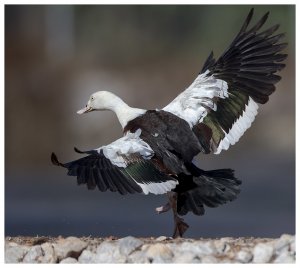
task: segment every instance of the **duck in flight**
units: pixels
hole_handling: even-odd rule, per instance
[[[109,110],[115,112],[123,129],[123,137],[107,145],[88,151],[81,151],[75,148],[75,152],[86,155],[78,160],[66,163],[61,163],[53,152],[51,156],[52,163],[68,169],[68,175],[77,177],[77,184],[86,184],[88,189],[93,189],[97,188],[101,191],[107,191],[118,192],[123,195],[128,193],[159,194],[167,194],[168,203],[156,209],[157,213],[162,213],[172,209],[174,220],[174,228],[173,237],[181,236],[189,227],[180,216],[185,215],[189,212],[199,215],[203,215],[206,207],[216,207],[235,199],[240,191],[241,180],[235,178],[233,169],[221,169],[206,171],[199,168],[195,163],[194,159],[200,152],[205,154],[212,153],[217,154],[235,144],[252,124],[258,111],[258,104],[264,104],[269,100],[269,96],[275,91],[275,84],[282,78],[275,73],[286,67],[282,62],[287,56],[281,52],[288,44],[280,42],[285,34],[275,34],[279,27],[278,23],[264,31],[260,31],[268,17],[268,12],[249,30],[249,25],[253,15],[252,8],[240,31],[225,52],[216,60],[211,52],[199,74],[189,87],[162,109],[148,110],[131,107],[114,94],[107,91],[100,91],[92,94],[85,107],[76,113],[81,114],[96,111]]]

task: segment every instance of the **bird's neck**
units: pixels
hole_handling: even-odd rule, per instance
[[[123,129],[124,129],[128,122],[145,113],[146,111],[147,110],[135,108],[131,107],[124,102],[123,100],[118,97],[116,97],[109,107],[109,110],[114,111],[117,116],[120,123]]]

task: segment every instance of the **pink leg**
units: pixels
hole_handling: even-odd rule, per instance
[[[183,219],[178,216],[177,211],[177,193],[173,192],[169,192],[168,195],[169,199],[169,203],[172,208],[173,212],[174,222],[174,227],[173,238],[182,237],[185,232],[189,227],[189,225],[185,223]]]

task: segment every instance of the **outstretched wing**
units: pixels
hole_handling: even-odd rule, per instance
[[[257,103],[263,104],[267,102],[270,96],[275,90],[275,84],[282,78],[274,73],[281,70],[286,66],[282,62],[288,55],[279,53],[288,45],[285,43],[278,43],[284,36],[284,34],[273,35],[280,26],[276,25],[262,32],[258,32],[267,20],[269,13],[266,13],[251,29],[247,30],[253,15],[253,9],[251,9],[240,31],[229,47],[217,61],[213,58],[213,53],[211,53],[206,61],[200,74],[192,84],[164,109],[182,118],[188,122],[201,143],[204,152],[208,153],[213,151],[216,155],[223,150],[227,150],[229,146],[235,144],[249,127],[254,120],[257,113],[258,107]]]
[[[135,193],[144,193],[163,194],[175,188],[178,181],[174,178],[164,173],[156,166],[154,161],[152,161],[153,153],[152,149],[139,137],[141,133],[139,129],[136,133],[128,133],[123,137],[116,141],[110,144],[91,151],[82,152],[75,148],[75,152],[88,154],[88,156],[79,159],[65,164],[59,162],[55,154],[53,152],[51,158],[53,164],[61,166],[68,169],[68,175],[77,177],[77,184],[86,184],[89,189],[93,189],[97,186],[100,191],[105,191],[109,190],[114,192],[118,191],[120,194]]]

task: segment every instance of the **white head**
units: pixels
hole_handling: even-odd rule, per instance
[[[93,111],[110,110],[115,112],[123,128],[127,125],[128,122],[141,115],[147,111],[142,109],[133,108],[129,106],[118,97],[112,93],[105,91],[98,91],[90,96],[90,98],[87,103],[85,107],[77,112],[79,114],[87,113]]]
[[[99,91],[97,92],[92,94],[89,99],[85,107],[77,112],[79,114],[87,113],[93,111],[110,110],[114,110],[114,109],[118,104],[121,100],[121,99],[112,93],[107,91]]]

